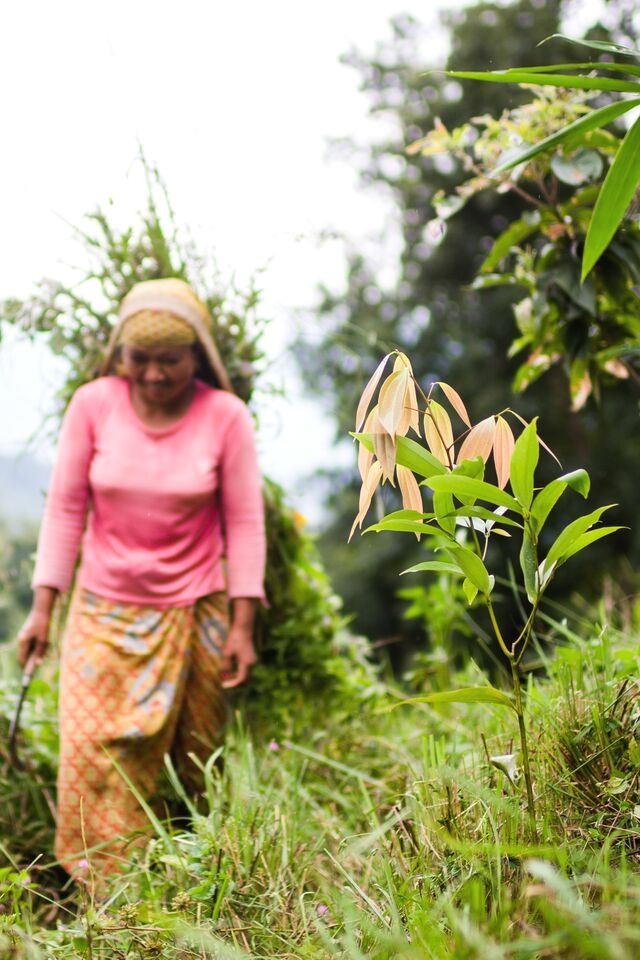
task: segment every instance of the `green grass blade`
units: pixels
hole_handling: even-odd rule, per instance
[[[567,42],[597,50],[602,51],[640,58],[640,50],[611,42],[606,41],[588,40],[580,38],[573,38],[562,34],[556,33],[544,39],[539,45],[547,42],[552,39],[559,39]]]
[[[640,179],[640,117],[628,131],[618,150],[600,191],[589,226],[584,249],[581,278],[583,282],[611,241],[633,198]]]
[[[640,93],[640,84],[633,81],[620,80],[604,77],[595,77],[574,76],[567,74],[539,74],[516,69],[501,71],[447,71],[447,76],[459,79],[470,79],[496,83],[508,83],[525,84],[587,90],[600,91]]]
[[[422,703],[440,704],[445,703],[486,703],[509,707],[515,711],[514,702],[510,696],[491,686],[483,686],[479,687],[468,687],[434,693],[404,700],[394,705],[392,710],[400,706]]]

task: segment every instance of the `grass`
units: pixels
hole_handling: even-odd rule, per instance
[[[3,841],[0,850],[0,958],[175,958],[232,957],[372,960],[570,958],[631,960],[640,954],[640,874],[638,867],[640,712],[637,682],[640,648],[637,638],[603,629],[593,637],[560,649],[547,663],[546,675],[530,682],[527,697],[539,813],[539,844],[529,845],[521,791],[487,757],[511,752],[517,736],[514,718],[478,706],[435,708],[424,705],[387,712],[394,695],[372,697],[348,720],[324,703],[315,728],[268,743],[246,731],[238,717],[224,747],[224,762],[208,766],[202,809],[150,828],[151,842],[112,886],[108,901],[99,904],[64,887],[63,875],[49,863],[52,819],[42,789],[50,786],[54,758],[51,744],[53,697],[44,683],[31,703],[31,773],[18,780],[3,763],[0,784]],[[473,663],[457,678],[462,685],[482,679]],[[0,712],[10,713],[12,686],[5,683]]]

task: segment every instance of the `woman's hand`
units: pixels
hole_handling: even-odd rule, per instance
[[[257,661],[252,635],[252,630],[241,626],[236,626],[232,624],[222,651],[222,664],[221,669],[223,690],[236,687],[245,682],[249,677],[251,669]]]
[[[48,649],[51,616],[57,593],[53,587],[37,587],[34,593],[34,602],[26,621],[18,635],[18,658],[20,665],[24,667],[31,656],[35,654],[35,667],[41,663]]]
[[[18,658],[20,665],[24,668],[30,657],[35,654],[35,666],[40,665],[47,651],[49,644],[50,616],[45,613],[32,609],[18,635]]]

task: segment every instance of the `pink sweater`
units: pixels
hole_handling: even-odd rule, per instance
[[[79,550],[82,546],[79,585],[101,596],[118,601],[161,608],[188,605],[200,597],[226,588],[230,597],[262,598],[265,549],[263,503],[250,414],[245,404],[230,392],[213,389],[199,381],[192,403],[185,415],[169,427],[156,429],[144,425],[132,408],[127,379],[105,376],[78,389],[71,402],[62,427],[57,458],[41,528],[33,586],[49,586],[65,592],[70,586]],[[223,567],[223,553],[226,557],[226,578]]]

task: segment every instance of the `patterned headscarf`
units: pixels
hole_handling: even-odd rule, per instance
[[[136,312],[123,322],[119,340],[119,344],[142,347],[146,347],[158,345],[175,346],[189,345],[197,342],[197,335],[188,322],[172,312],[144,309]]]
[[[198,297],[189,284],[179,278],[165,278],[140,282],[129,291],[121,303],[118,323],[112,333],[102,371],[103,375],[111,372],[117,346],[124,343],[141,346],[160,344],[174,345],[199,342],[220,387],[230,391],[234,391],[211,334],[211,321],[207,307]]]

